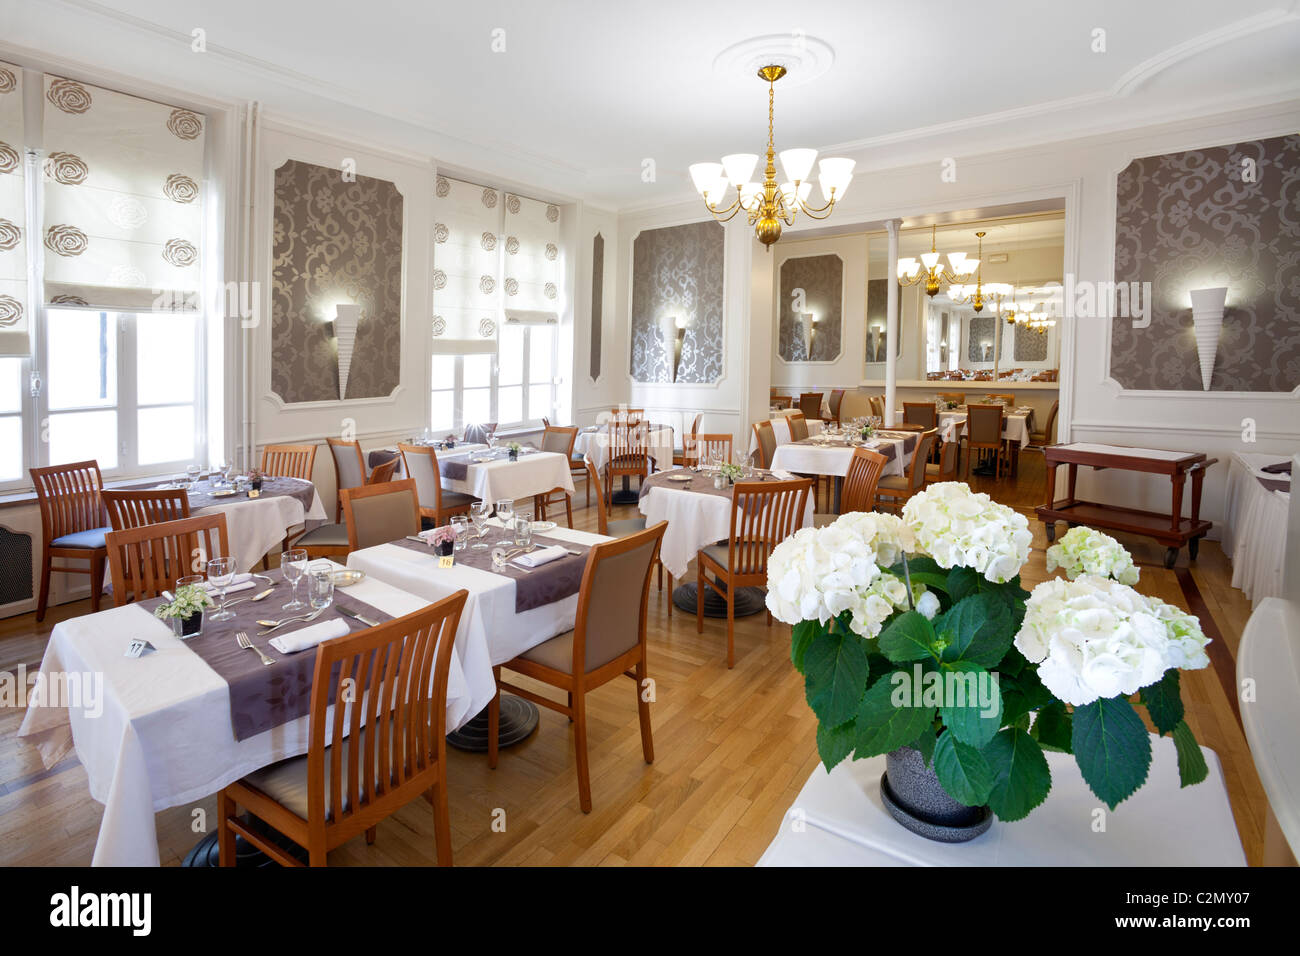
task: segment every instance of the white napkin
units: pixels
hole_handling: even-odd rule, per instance
[[[784,470],[773,469],[771,472],[776,478],[783,480],[794,480],[796,476],[791,472]]]
[[[234,575],[231,582],[226,589],[227,593],[244,590],[253,587],[255,583],[250,573],[239,573]],[[204,587],[211,593],[216,593],[220,590],[210,582],[204,582]]]
[[[546,547],[517,557],[511,562],[530,568],[539,566],[564,557],[569,553],[564,547],[558,545]]]
[[[287,634],[272,638],[269,642],[272,647],[283,654],[291,654],[314,647],[321,642],[346,635],[350,629],[346,621],[337,617],[330,620],[308,626]]]

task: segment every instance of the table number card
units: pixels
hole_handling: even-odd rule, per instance
[[[454,567],[454,555],[443,555],[438,558],[439,563],[438,566],[441,569]]]
[[[140,658],[143,654],[157,650],[149,641],[137,638],[131,641],[128,646],[124,656],[134,658]]]

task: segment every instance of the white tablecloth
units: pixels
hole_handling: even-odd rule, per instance
[[[529,498],[561,487],[571,495],[574,491],[569,462],[563,454],[552,452],[535,452],[520,455],[518,461],[512,462],[505,458],[482,463],[469,462],[465,479],[455,480],[442,477],[443,489],[464,493],[488,502],[506,498],[513,500]],[[439,461],[458,459],[449,454],[439,456]]]
[[[772,468],[807,475],[815,474],[846,477],[854,454],[854,447],[837,445],[818,445],[814,443],[790,443],[778,446],[773,458]],[[884,444],[893,444],[895,455],[885,464],[882,475],[903,475],[911,457],[904,452],[905,439],[877,438],[863,446],[879,452]]]
[[[1257,476],[1276,480],[1287,476],[1266,474],[1258,469],[1287,459],[1285,455],[1234,452],[1229,462],[1225,501],[1225,516],[1221,546],[1233,564],[1232,586],[1242,590],[1256,605],[1265,597],[1284,597],[1283,570],[1290,493],[1266,489],[1257,481]]]
[[[68,707],[29,707],[18,735],[38,745],[47,768],[73,749],[86,770],[91,797],[105,806],[92,865],[159,865],[154,812],[200,800],[256,769],[308,751],[309,716],[238,742],[231,723],[228,685],[204,660],[172,635],[171,628],[133,603],[58,623],[52,631],[41,666],[42,674],[102,674],[102,688],[97,707],[92,700]],[[370,578],[342,591],[395,617],[410,613],[430,602]],[[486,698],[472,699],[458,660],[453,658],[448,687],[448,728],[457,728],[486,704]],[[139,636],[148,639],[158,650],[136,659],[124,657],[128,643]]]
[[[1025,447],[1030,439],[1030,420],[1033,412],[1007,413],[1004,417],[1003,439],[1018,443],[1021,448]],[[939,437],[945,442],[954,441],[959,434],[965,434],[959,427],[967,421],[968,416],[966,412],[946,411],[939,414]],[[899,412],[899,421],[903,420]]]
[[[732,497],[653,485],[640,500],[639,506],[648,527],[666,519],[669,523],[661,544],[660,559],[664,566],[674,577],[681,578],[686,575],[688,565],[701,547],[728,539],[731,526]],[[801,526],[812,526],[814,503],[810,493]]]
[[[580,431],[575,440],[574,451],[575,458],[585,454],[590,456],[599,473],[603,474],[609,457],[608,430],[603,426],[599,426],[596,431]],[[650,454],[653,458],[652,470],[657,471],[673,468],[674,444],[674,432],[670,426],[649,431]]]
[[[758,863],[762,866],[834,865],[999,866],[1246,866],[1217,754],[1202,746],[1210,776],[1200,784],[1180,790],[1175,748],[1170,738],[1152,738],[1153,760],[1145,785],[1111,812],[1087,789],[1072,755],[1046,752],[1053,783],[1047,800],[1019,822],[995,821],[987,832],[965,844],[941,844],[908,832],[889,815],[879,796],[879,780],[885,769],[885,757],[843,762],[828,774],[819,764],[789,810],[774,841]],[[1105,830],[1093,830],[1098,807],[1104,812]]]
[[[770,413],[774,419],[778,416],[786,416],[800,412],[801,410],[798,406],[798,396],[794,396],[794,407],[787,409],[780,409],[770,408]],[[828,396],[823,395],[821,403],[820,413],[822,418],[827,419],[831,419],[831,414]]]
[[[194,511],[194,515],[221,513],[225,515],[230,546],[240,571],[249,571],[269,552],[279,553],[287,529],[303,524],[306,520],[325,521],[327,517],[318,494],[313,488],[311,507],[305,510],[297,498],[287,495],[276,495],[252,499],[241,497]]]
[[[437,556],[392,544],[384,544],[350,553],[347,566],[365,571],[370,576],[434,602],[464,587],[470,593],[460,621],[455,647],[473,705],[470,717],[486,706],[496,689],[491,667],[509,660],[524,651],[571,629],[575,624],[578,595],[519,613],[515,612],[516,590],[514,577],[458,564],[450,568],[439,568]],[[610,539],[599,535],[558,527],[545,533],[553,537],[590,546]],[[506,534],[500,522],[492,518],[485,541],[494,542]]]
[[[778,416],[771,419],[771,424],[777,445],[787,444],[792,441],[788,420],[785,416]],[[806,421],[809,438],[823,433],[824,423],[819,420]],[[748,454],[753,455],[758,449],[757,436],[751,427]]]

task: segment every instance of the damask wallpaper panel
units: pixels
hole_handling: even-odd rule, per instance
[[[275,171],[272,282],[271,388],[286,404],[340,400],[336,344],[330,333],[337,303],[358,303],[361,311],[347,387],[347,399],[387,397],[400,383],[404,199],[392,182],[358,175],[353,183],[344,180],[342,170],[290,160]]]
[[[1195,288],[1226,286],[1230,292],[1210,390],[1288,392],[1300,384],[1300,182],[1300,134],[1137,159],[1118,176],[1115,281],[1152,283],[1151,326],[1135,330],[1129,317],[1112,319],[1110,375],[1129,389],[1202,391],[1188,293]]]
[[[990,315],[974,315],[969,319],[967,353],[966,360],[971,363],[992,363],[994,359],[994,351],[997,317]]]
[[[1045,362],[1048,357],[1048,344],[1051,333],[1046,329],[1039,331],[1017,323],[1014,329],[1014,338],[1013,353],[1015,362]]]
[[[601,369],[603,321],[604,255],[604,240],[602,234],[597,233],[593,239],[592,266],[590,358],[590,377],[594,382],[600,378]]]
[[[724,227],[715,220],[642,231],[633,242],[630,374],[636,382],[672,382],[673,344],[670,326],[677,317],[685,321],[677,383],[712,384],[722,376],[724,305]]]
[[[787,362],[831,362],[841,354],[844,263],[840,257],[834,253],[786,259],[780,267],[780,289],[778,355]],[[811,313],[816,319],[812,335],[806,338],[802,320],[796,313],[796,293],[802,289],[803,311]]]

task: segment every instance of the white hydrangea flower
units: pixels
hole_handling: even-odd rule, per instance
[[[1049,573],[1060,567],[1072,581],[1082,573],[1112,578],[1121,583],[1132,586],[1138,583],[1140,573],[1126,549],[1112,537],[1088,527],[1079,526],[1069,530],[1058,542],[1046,550],[1046,566]]]
[[[935,594],[927,590],[923,592],[917,600],[915,609],[928,619],[932,620],[938,613],[941,606],[939,600]]]
[[[1145,597],[1131,587],[1098,575],[1082,574],[1073,580],[1051,579],[1036,586],[1027,601],[1024,623],[1015,638],[1015,647],[1037,668],[1040,679],[1053,694],[1070,705],[1081,706],[1099,699],[1131,694],[1159,679],[1171,667],[1195,669],[1209,665],[1203,648],[1208,642],[1195,618],[1165,603]]]
[[[903,509],[903,520],[913,536],[913,546],[930,555],[941,567],[948,569],[956,566],[972,568],[991,582],[1003,583],[1016,576],[1027,561],[1032,538],[1026,517],[1010,508],[995,502],[985,493],[973,493],[965,483],[945,482],[934,484],[909,498]]]

